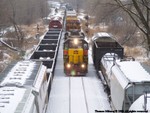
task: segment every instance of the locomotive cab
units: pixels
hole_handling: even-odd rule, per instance
[[[64,63],[64,72],[67,74],[65,75],[70,75],[74,76],[79,75],[85,75],[88,71],[88,44],[85,40],[78,38],[71,38],[73,39],[68,39],[64,42],[64,46],[63,50],[64,49],[63,53]]]

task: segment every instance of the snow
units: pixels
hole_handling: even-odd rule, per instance
[[[22,86],[26,81],[26,79],[30,77],[34,68],[35,64],[35,62],[27,61],[21,61],[17,63],[10,71],[4,79],[0,84],[2,86],[4,86],[8,84],[13,84],[20,85]],[[21,75],[18,77],[16,77],[17,74]]]
[[[0,113],[10,113],[10,111],[11,109],[11,113],[14,113],[19,103],[23,98],[24,94],[26,90],[26,89],[19,88],[13,87],[3,87],[5,88],[0,88],[0,96],[1,94],[0,103]]]
[[[104,91],[103,86],[99,80],[95,76],[94,77],[92,72],[91,75],[86,75],[89,77],[83,77],[84,84],[85,90],[85,95],[84,93],[82,83],[82,77],[70,77],[72,78],[66,77],[63,73],[54,78],[53,83],[48,106],[47,113],[61,113],[59,112],[65,113],[69,113],[70,110],[70,113],[87,113],[87,109],[89,113],[95,113],[95,110],[111,110],[111,108],[110,108],[107,96]],[[69,84],[69,78],[70,80],[70,87]],[[86,98],[85,96],[86,94]]]
[[[102,37],[110,37],[112,36],[105,32],[99,32],[98,31],[97,36]]]
[[[1,35],[7,34],[5,33],[10,32],[16,31],[15,30],[13,26],[9,26],[11,27],[8,27],[4,29],[3,28],[0,32]]]
[[[83,13],[80,13],[78,16],[78,18],[85,21],[85,16],[87,16]]]
[[[39,92],[41,88],[43,82],[45,82],[46,86],[47,84],[46,80],[44,80],[45,74],[46,70],[45,72],[46,68],[47,67],[43,66],[41,68],[42,72],[41,70],[38,75],[39,75],[37,78],[36,82],[34,86],[36,89],[35,90]],[[46,93],[45,92],[45,94],[46,94]]]
[[[57,14],[55,11],[55,8],[51,8],[51,12],[48,16],[47,18],[46,16],[46,19],[50,19],[49,20],[54,17],[63,17],[64,13],[64,11],[63,10],[59,10]]]
[[[85,75],[87,76],[74,77],[70,77],[65,75],[63,71],[63,38],[60,42],[60,45],[58,53],[56,65],[54,73],[54,77],[53,79],[52,86],[50,94],[48,107],[46,113],[95,113],[95,110],[111,110],[107,95],[104,91],[104,89],[103,85],[100,80],[101,79],[98,79],[96,71],[93,65],[91,53],[91,50],[89,50],[89,69],[87,74]]]
[[[33,44],[33,48],[31,48],[27,50],[26,51],[25,56],[24,54],[23,59],[24,59],[26,60],[30,58],[32,53],[33,53],[33,50],[34,52],[37,46],[34,46]]]
[[[92,53],[92,47],[90,45],[88,52],[88,62],[89,64],[93,64]]]
[[[104,66],[106,70],[108,75],[110,75],[109,72],[110,74],[111,70],[115,71],[116,75],[116,76],[122,74],[120,75],[125,75],[120,77],[124,78],[123,79],[122,82],[125,81],[126,78],[128,82],[139,82],[150,81],[150,75],[144,68],[140,63],[141,62],[135,61],[122,61],[119,59],[118,59],[115,61],[113,61],[113,55],[111,58],[111,56],[108,52],[102,59],[101,61]],[[109,78],[110,80],[110,77]]]
[[[82,85],[82,81],[81,78],[71,78],[71,82],[70,80],[71,86],[70,85],[71,89],[71,95],[70,93],[71,97],[70,96],[71,100],[70,98],[71,103],[71,107],[70,110],[71,108],[71,113],[79,113],[81,111],[84,113],[86,113],[87,112],[85,98],[84,99],[84,94]],[[77,107],[74,107],[75,106]]]
[[[42,113],[43,109],[47,104],[45,101],[47,94],[47,86],[46,71],[46,67],[42,65],[41,64],[40,62],[36,62],[28,60],[26,61],[17,61],[13,63],[10,64],[2,74],[3,77],[2,77],[0,85],[1,86],[0,91],[0,113],[9,113],[11,108],[12,111],[10,112],[14,113],[19,112],[17,113],[22,113],[22,112],[26,113],[33,112],[30,110],[33,110],[35,106],[34,98],[38,99],[36,102],[38,102],[40,113]],[[37,98],[36,98],[35,93],[37,94]],[[33,94],[34,91],[34,96]],[[40,104],[39,102],[40,100]]]
[[[143,65],[137,61],[130,60],[126,61],[121,61],[120,59],[116,59],[116,61],[113,60],[113,56],[107,53],[102,59],[102,63],[106,70],[106,72],[108,75],[108,81],[110,81],[111,95],[111,99],[113,103],[115,108],[117,109],[121,109],[123,104],[125,92],[125,90],[127,94],[132,94],[132,90],[129,90],[133,88],[133,87],[129,85],[129,83],[133,83],[135,88],[134,87],[134,92],[137,93],[132,95],[137,96],[134,98],[137,98],[139,96],[143,95],[146,90],[149,94],[149,88],[146,87],[149,87],[150,79],[150,74],[146,71],[146,67],[143,67]],[[143,107],[144,100],[143,98],[145,97],[142,97],[135,101],[131,108],[131,110],[135,110],[136,111],[141,110],[145,110],[141,107]],[[149,105],[146,107],[150,107],[149,104],[150,106],[150,99],[148,99],[149,102],[147,104]],[[121,98],[118,100],[116,100],[117,97]],[[129,96],[132,98],[133,98],[132,96],[128,95]],[[116,86],[117,88],[117,89],[115,88]]]
[[[54,58],[46,57],[41,57],[38,59],[52,59]]]
[[[97,39],[103,38],[102,39],[110,39],[110,38],[113,39],[113,40],[111,40],[111,41],[114,41],[114,39],[112,35],[106,32],[99,32],[94,34],[94,36],[92,37],[92,41],[98,40]],[[109,41],[110,41],[110,40]]]
[[[142,66],[139,62],[135,61],[125,61],[121,62],[117,62],[117,63],[121,70],[128,79],[132,82],[139,82],[150,81],[150,75]]]
[[[141,96],[131,105],[130,110],[131,112],[132,110],[139,111],[144,111],[144,107],[148,108],[147,109],[145,109],[150,111],[150,98],[147,98],[147,103],[145,106],[144,101],[144,95]],[[146,95],[149,97],[150,97],[150,94]]]
[[[95,113],[95,110],[111,110],[108,100],[107,95],[104,91],[104,89],[103,85],[99,79],[97,78],[95,69],[94,69],[92,57],[91,47],[90,46],[89,55],[89,71],[87,75],[83,77],[66,77],[66,76],[63,71],[62,52],[59,52],[58,59],[56,66],[55,74],[50,95],[48,109],[47,108],[47,113],[86,113]],[[143,68],[139,62],[135,61],[131,61],[125,62],[127,61],[120,62],[119,59],[116,63],[116,65],[121,69],[116,73],[120,74],[120,71],[125,75],[124,77],[133,82],[137,82],[150,81],[150,76],[148,72]],[[16,107],[18,102],[22,99],[25,89],[20,89],[16,88],[15,90],[14,88],[15,94],[11,102],[13,104],[7,104],[7,110],[8,113],[10,108],[13,112],[14,111]],[[143,105],[144,99],[143,95],[131,106],[130,110],[141,110]],[[24,73],[20,81],[19,82],[20,84],[24,84],[26,77],[27,79],[30,75],[34,66],[33,62],[32,64],[27,67],[27,72]],[[20,67],[21,66],[17,65],[9,72],[9,76],[0,84],[3,85],[7,84],[7,80],[11,79],[16,69]],[[107,72],[108,74],[110,70],[113,63],[112,61],[105,65],[109,65],[108,66],[109,71]],[[77,17],[84,20],[84,14]],[[51,9],[53,10],[51,15],[49,15],[50,17],[54,15],[55,15],[54,10],[55,9]],[[10,82],[14,83],[18,83],[18,80],[13,80]],[[0,112],[4,113],[3,109],[0,109]],[[27,53],[31,53],[29,52],[33,50],[28,50]],[[60,47],[60,51],[62,51],[62,47]],[[122,80],[122,84],[123,82],[126,84],[124,80]],[[36,87],[40,87],[38,83]],[[2,88],[1,87],[0,92],[4,89]],[[61,13],[56,14],[61,16]],[[48,72],[51,72],[51,69],[49,69]],[[148,104],[150,104],[150,100],[149,99]],[[51,57],[47,57],[48,60]],[[150,106],[146,106],[149,108]],[[29,58],[24,58],[27,59]],[[114,59],[109,59],[112,60]],[[1,107],[1,102],[0,105]],[[138,106],[140,105],[141,107]]]

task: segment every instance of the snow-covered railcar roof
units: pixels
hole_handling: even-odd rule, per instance
[[[113,41],[115,41],[113,36],[110,34],[106,32],[99,32],[93,35],[95,36],[92,37],[92,41],[97,41],[98,39],[103,40],[101,39],[105,40],[103,39],[107,40],[115,42]]]
[[[0,113],[22,113],[23,109],[25,112],[26,110],[28,111],[30,110],[32,105],[30,107],[29,105],[34,102],[34,97],[32,93],[31,94],[31,89],[20,88],[14,87],[3,87],[1,88],[0,89]],[[29,106],[29,110],[26,109],[28,109]]]
[[[73,11],[68,11],[66,12],[67,16],[77,16],[77,14],[75,10],[71,10]]]
[[[105,32],[98,32],[96,35],[100,37],[112,37],[109,33]]]
[[[141,96],[130,106],[130,109],[129,109],[130,111],[143,111],[143,113],[146,113],[146,111],[145,110],[147,110],[150,111],[150,98],[149,97],[150,97],[150,94],[148,92],[147,97],[146,96],[144,97],[144,95]],[[147,100],[145,101],[145,99]],[[145,109],[145,108],[147,108]],[[146,102],[147,101],[147,102]],[[144,111],[145,111],[145,112]]]
[[[140,63],[136,61],[117,61],[117,65],[120,69],[122,72],[130,82],[150,82],[150,75]]]
[[[36,78],[39,71],[41,67],[42,63],[43,62],[36,62],[28,60],[26,61],[17,61],[10,64],[0,75],[0,84],[1,86],[14,85],[12,84],[17,85],[21,85],[19,86],[26,85],[28,86],[31,85],[29,86],[33,85],[35,80],[37,80],[34,78]]]
[[[102,59],[101,61],[103,65],[106,69],[106,71],[108,75],[108,79],[110,79],[111,76],[109,75],[111,70],[112,71],[114,71],[112,72],[116,75],[115,76],[118,80],[124,89],[126,87],[128,83],[132,82],[136,83],[140,83],[144,84],[144,82],[149,82],[150,84],[150,73],[149,73],[150,71],[146,71],[149,70],[150,70],[150,67],[148,70],[148,67],[144,65],[137,61],[121,61],[117,59],[116,61],[112,60],[115,58],[113,58],[113,54],[107,53]]]

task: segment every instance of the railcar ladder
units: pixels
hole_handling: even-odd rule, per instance
[[[145,92],[144,97],[144,103],[143,107],[146,112],[147,109],[147,100],[150,99],[150,96],[148,96],[148,92]]]

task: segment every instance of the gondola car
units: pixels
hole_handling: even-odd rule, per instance
[[[63,23],[63,18],[60,16],[55,16],[51,18],[49,24],[49,29],[62,29]]]

